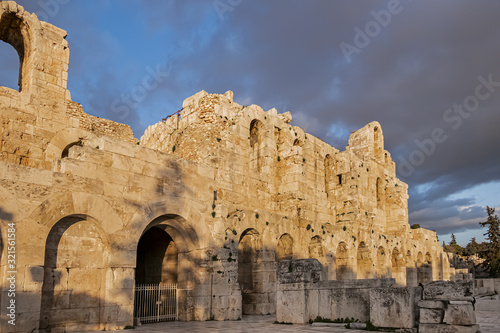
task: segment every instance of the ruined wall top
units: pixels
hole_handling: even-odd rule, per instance
[[[265,132],[277,140],[274,127],[280,130],[284,129],[286,133],[281,133],[281,140],[291,142],[280,142],[291,146],[314,147],[323,157],[337,154],[341,151],[310,134],[304,132],[300,127],[290,125],[292,118],[291,112],[287,112],[279,114],[275,108],[265,111],[259,105],[241,105],[233,101],[233,91],[228,91],[223,94],[211,94],[201,91],[184,100],[180,112],[171,116],[164,120],[147,128],[141,139],[141,144],[153,149],[171,153],[177,137],[181,132],[185,135],[188,128],[198,125],[203,125],[204,136],[209,136],[210,132],[219,139],[223,136],[220,132],[227,131],[239,134],[242,138],[249,137],[248,132],[254,120],[261,122],[263,128],[267,128]],[[382,129],[380,124],[374,121],[360,129],[351,133],[346,151],[352,151],[359,159],[371,159],[383,165],[389,169],[392,176],[395,176],[395,166],[388,151],[384,150],[384,142]]]
[[[56,110],[64,110],[64,100],[69,97],[67,86],[69,55],[68,43],[65,39],[67,35],[65,31],[50,24],[39,20],[36,15],[25,11],[23,7],[12,1],[1,1],[0,6],[0,40],[12,45],[17,52],[20,60],[19,91],[24,95],[32,96],[39,101],[40,106],[49,101]],[[1,88],[4,90],[9,88]]]

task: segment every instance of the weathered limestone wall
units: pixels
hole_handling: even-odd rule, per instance
[[[291,117],[290,113],[278,115],[274,108],[266,112],[256,105],[242,106],[234,102],[230,91],[222,95],[208,94],[202,91],[184,101],[181,113],[148,128],[141,139],[142,145],[213,167],[218,197],[223,203],[224,211],[230,212],[245,209],[261,214],[264,209],[277,215],[277,222],[267,221],[269,225],[286,223],[284,230],[298,246],[293,251],[293,258],[316,257],[324,266],[330,279],[339,279],[381,277],[395,277],[399,285],[416,285],[421,282],[450,278],[449,265],[434,231],[422,229],[411,230],[408,223],[407,185],[395,178],[395,165],[388,152],[383,149],[383,134],[380,126],[376,121],[351,134],[347,149],[341,152],[302,130],[289,124]],[[256,231],[268,228],[267,224]]]
[[[394,164],[383,146],[382,130],[376,121],[351,134],[349,146],[341,152],[291,124],[290,113],[278,115],[275,109],[265,112],[258,106],[241,106],[234,102],[231,91],[221,95],[199,93],[185,100],[181,114],[148,128],[138,145],[128,126],[84,114],[82,106],[72,101],[66,87],[69,52],[64,31],[39,20],[12,1],[0,3],[0,39],[14,46],[21,58],[21,91],[0,87],[0,309],[6,309],[13,299],[9,294],[9,248],[15,247],[16,326],[1,322],[1,332],[30,332],[117,329],[133,323],[134,285],[141,281],[177,282],[180,292],[178,317],[182,320],[235,320],[243,314],[276,313],[276,266],[281,260],[317,258],[326,280],[339,280],[358,278],[394,278],[397,284],[408,285],[450,278],[449,265],[434,232],[423,229],[410,230],[407,221],[407,186],[396,178]],[[151,235],[166,242],[147,241]],[[10,234],[15,234],[15,246],[11,244]]]
[[[299,324],[305,324],[318,317],[333,320],[343,318],[353,318],[363,323],[369,321],[371,317],[371,312],[379,313],[380,309],[372,311],[373,305],[378,303],[370,298],[375,290],[383,290],[386,294],[391,292],[391,286],[395,283],[394,279],[349,280],[341,281],[326,280],[320,263],[315,259],[303,259],[301,260],[287,260],[280,262],[278,269],[278,285],[276,321],[281,322]],[[407,316],[412,316],[414,312],[410,312]],[[404,288],[396,288],[397,291]],[[414,327],[413,321],[410,327]]]
[[[304,324],[318,317],[331,320],[348,317],[363,323],[368,321],[375,327],[387,329],[403,329],[408,332],[423,332],[468,332],[475,333],[479,331],[475,316],[473,302],[474,286],[473,281],[452,282],[448,281],[436,281],[417,287],[396,287],[393,279],[349,280],[345,281],[325,281],[321,263],[314,259],[305,260],[283,260],[278,267],[277,322]],[[483,302],[482,306],[494,308],[496,304]]]

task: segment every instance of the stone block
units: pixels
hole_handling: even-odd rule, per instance
[[[446,307],[446,303],[443,301],[433,301],[425,300],[421,300],[418,302],[418,306],[421,308],[434,309],[443,309]]]
[[[379,289],[370,289],[370,320],[372,324],[378,327],[399,328],[412,328],[415,326],[414,301],[414,293],[412,292],[412,288],[383,288]]]
[[[421,333],[480,333],[479,325],[463,326],[452,325],[440,324],[420,324],[418,332]]]
[[[472,301],[474,286],[473,281],[454,282],[448,281],[435,281],[425,285],[423,289],[423,298],[424,300],[463,301]]]
[[[308,322],[308,315],[305,311],[306,309],[305,304],[307,304],[306,293],[302,290],[300,291],[278,291],[277,295],[276,320],[279,322],[288,322],[296,324],[304,324]],[[243,304],[243,312],[248,313],[245,308],[246,304]]]
[[[443,321],[445,323],[455,325],[472,325],[476,323],[475,313],[471,304],[461,305],[457,305],[449,304],[445,311]]]
[[[431,309],[421,308],[420,311],[420,318],[419,322],[421,323],[434,324],[438,324],[443,322],[443,318],[444,310],[442,309]]]

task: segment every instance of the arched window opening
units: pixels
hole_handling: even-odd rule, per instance
[[[0,41],[0,86],[8,87],[9,88],[20,91],[20,58],[17,52],[12,46],[7,43]]]
[[[374,272],[373,261],[371,258],[370,251],[367,245],[363,242],[361,242],[358,247],[357,256],[357,275],[358,279],[369,279],[374,278]]]
[[[255,119],[251,121],[250,128],[250,147],[255,148],[256,144],[259,142],[260,128],[260,121],[256,119]]]
[[[381,179],[378,177],[376,181],[376,192],[377,208],[382,209],[385,207],[385,191]]]
[[[329,195],[329,196],[334,193],[331,193],[335,188],[337,184],[336,181],[335,171],[334,168],[335,164],[333,159],[329,153],[325,157],[324,161],[325,175],[325,190]]]
[[[292,237],[288,234],[283,234],[279,239],[276,251],[276,262],[279,262],[283,260],[291,260],[293,256],[293,241]]]
[[[25,56],[25,51],[24,38],[22,32],[22,20],[13,13],[7,13],[2,16],[0,24],[0,40],[10,45],[17,53],[17,58],[16,56],[8,45],[2,45],[0,52],[0,59],[2,59],[2,63],[0,66],[0,84],[16,90],[21,91],[23,84],[22,80],[23,68],[23,64]]]
[[[260,172],[263,164],[263,154],[261,153],[261,149],[260,145],[262,138],[262,125],[260,121],[256,119],[251,121],[249,133],[249,137],[251,150],[250,157],[250,167],[254,170]]]
[[[374,130],[374,154],[376,159],[380,161],[382,161],[383,151],[382,136],[381,131],[379,127],[375,127]]]
[[[64,158],[69,156],[69,152],[70,148],[74,147],[75,146],[83,146],[83,143],[80,139],[79,141],[73,142],[67,145],[63,150],[61,154],[61,158]]]
[[[386,278],[390,277],[390,269],[387,264],[388,261],[387,258],[388,257],[384,247],[380,246],[377,251],[377,261],[376,265],[377,269],[377,278]]]
[[[324,259],[324,250],[322,244],[322,240],[320,236],[316,236],[312,237],[310,242],[309,245],[309,257],[312,258],[316,259],[321,263],[323,263]]]

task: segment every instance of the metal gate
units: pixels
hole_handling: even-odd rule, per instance
[[[148,323],[173,320],[178,320],[178,301],[177,284],[142,284],[135,286],[134,319],[135,317],[142,323]]]

